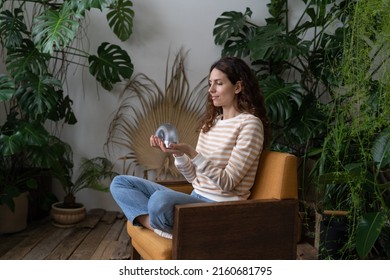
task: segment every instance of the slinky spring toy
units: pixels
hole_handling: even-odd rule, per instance
[[[169,148],[170,144],[173,143],[179,143],[178,131],[174,125],[167,123],[163,123],[165,124],[160,125],[154,134],[158,137],[163,140],[164,144],[166,148]]]

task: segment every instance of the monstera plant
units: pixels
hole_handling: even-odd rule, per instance
[[[65,84],[69,65],[88,67],[90,73],[105,90],[111,91],[115,84],[132,76],[133,67],[129,54],[117,45],[105,41],[95,49],[86,48],[82,41],[88,38],[88,30],[85,23],[88,18],[96,15],[93,10],[101,12],[102,16],[106,15],[108,25],[119,40],[126,41],[132,33],[132,29],[134,13],[131,0],[46,0],[14,1],[0,0],[0,53],[6,69],[1,68],[0,77],[0,104],[5,113],[0,116],[0,204],[4,204],[13,209],[13,197],[17,196],[23,188],[34,186],[35,175],[30,174],[32,168],[49,172],[54,163],[64,154],[65,144],[52,132],[48,131],[47,127],[59,127],[63,124],[73,125],[77,120],[72,110],[73,101],[66,92]]]
[[[302,7],[295,22],[290,19],[290,9],[295,9],[296,1],[280,0],[272,0],[267,4],[269,15],[265,20],[265,24],[260,25],[251,19],[253,11],[248,7],[245,11],[225,11],[216,19],[213,32],[215,44],[222,46],[222,55],[238,56],[247,59],[256,73],[261,87],[265,96],[265,102],[269,116],[272,122],[273,137],[272,148],[287,151],[302,157],[312,148],[318,146],[324,138],[326,131],[327,106],[323,106],[334,95],[332,86],[338,82],[337,72],[332,71],[340,62],[343,48],[344,32],[347,27],[345,23],[348,17],[347,1],[329,0],[314,1],[302,0]]]

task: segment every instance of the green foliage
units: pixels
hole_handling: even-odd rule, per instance
[[[134,12],[132,9],[132,2],[123,0],[119,0],[111,7],[111,11],[107,14],[107,18],[109,25],[118,38],[124,41],[128,39],[132,33],[133,21],[134,16]]]
[[[121,41],[128,39],[132,33],[132,25],[134,14],[131,1],[125,0],[110,1],[104,0],[70,0],[60,4],[49,1],[34,1],[33,5],[38,12],[29,23],[28,21],[31,16],[23,5],[25,1],[20,1],[20,6],[11,11],[4,4],[0,16],[0,36],[3,47],[7,48],[9,54],[7,58],[7,69],[14,77],[22,71],[32,70],[36,75],[39,70],[41,75],[46,71],[53,73],[63,73],[64,69],[47,69],[49,62],[60,60],[67,63],[53,63],[65,68],[69,62],[66,55],[95,58],[97,56],[89,53],[86,49],[72,47],[73,43],[78,39],[83,20],[87,12],[95,8],[102,10],[108,8],[107,16],[108,24]],[[91,73],[101,72],[96,78],[105,89],[112,90],[112,85],[124,79],[129,79],[134,71],[131,60],[127,53],[118,46],[113,44],[110,48],[108,60],[118,56],[128,67],[121,66],[120,74],[122,75],[120,80],[114,73],[118,73],[118,64],[105,61],[103,70],[102,64],[88,66]],[[101,48],[108,48],[102,45],[99,49],[101,54]],[[31,26],[31,35],[28,30]]]
[[[247,7],[245,14],[233,11],[225,12],[216,20],[214,29],[215,43],[223,46],[222,55],[240,56],[249,60],[257,74],[262,89],[264,93],[269,116],[273,124],[273,148],[288,151],[301,156],[317,145],[318,139],[323,139],[326,128],[326,108],[321,100],[325,92],[332,94],[330,87],[334,82],[335,78],[331,71],[338,62],[343,43],[343,37],[336,35],[342,33],[345,27],[341,26],[334,31],[328,29],[331,24],[341,21],[345,11],[336,7],[340,1],[324,1],[308,2],[298,22],[291,28],[288,19],[288,0],[271,0],[268,6],[271,17],[266,19],[266,24],[261,26],[254,24],[251,20],[252,11]],[[311,39],[305,34],[309,32],[315,33]]]
[[[15,93],[15,95],[22,110],[26,112],[26,115],[32,119],[40,120],[43,119],[47,119],[46,114],[55,107],[59,98],[62,93],[59,94],[59,91],[56,91],[56,88],[61,88],[61,83],[59,80],[55,79],[49,75],[38,76],[30,72],[31,73],[26,72],[23,76],[21,74],[18,78],[26,82],[21,84],[21,85]]]
[[[129,55],[117,45],[104,42],[97,49],[97,55],[91,54],[78,43],[86,33],[83,25],[88,13],[94,9],[102,11],[108,10],[107,21],[109,26],[121,41],[127,40],[132,33],[132,25],[134,14],[131,0],[70,0],[60,1],[44,0],[42,1],[0,1],[0,32],[1,54],[5,63],[7,75],[0,73],[0,101],[6,116],[5,121],[0,124],[0,204],[5,204],[12,208],[13,204],[12,198],[22,190],[35,186],[34,182],[41,171],[54,172],[57,177],[62,177],[55,168],[62,161],[64,177],[70,180],[68,171],[73,165],[69,146],[47,130],[48,124],[58,127],[65,124],[75,124],[77,120],[72,109],[73,101],[64,91],[63,85],[66,80],[67,67],[72,64],[85,66],[101,85],[107,90],[111,90],[115,84],[130,78],[133,73],[133,66]]]
[[[13,48],[9,48],[6,60],[6,64],[7,70],[11,76],[17,78],[21,75],[28,73],[34,74],[36,75],[45,74],[50,70],[46,67],[50,59],[50,55],[38,51],[33,42],[25,38],[19,45]]]
[[[287,83],[279,77],[275,76],[270,76],[263,79],[262,84],[264,89],[265,99],[265,103],[269,110],[269,115],[273,121],[274,124],[283,124],[284,120],[291,118],[292,114],[294,110],[300,107],[303,101],[303,97],[301,93],[301,86],[297,83]]]
[[[251,18],[252,12],[248,7],[245,13],[242,13],[233,11],[229,12],[225,12],[216,20],[214,29],[213,34],[215,38],[214,42],[219,45],[225,43],[231,37],[236,37],[241,35],[242,29],[246,27],[247,24],[246,19],[247,17]]]
[[[383,227],[386,220],[386,216],[382,213],[377,212],[375,213],[367,213],[362,216],[360,221],[356,230],[356,236],[357,252],[360,256],[364,257],[368,255],[373,247],[381,232]]]
[[[23,14],[23,10],[18,8],[14,9],[14,14],[8,10],[1,12],[0,17],[0,21],[1,23],[0,28],[0,32],[4,40],[4,45],[8,48],[12,48],[21,45],[23,39],[23,35],[28,35],[29,33],[26,25],[23,20],[24,19]]]
[[[360,87],[355,89],[359,99],[353,99],[358,108],[358,114],[352,122],[352,133],[363,140],[360,149],[361,159],[365,162],[369,173],[373,160],[376,167],[372,172],[373,177],[369,183],[372,188],[370,194],[377,203],[362,210],[363,215],[359,222],[356,234],[360,233],[358,228],[365,223],[364,218],[368,210],[387,222],[390,218],[390,202],[388,196],[390,189],[389,178],[380,175],[390,169],[390,150],[389,146],[390,134],[389,126],[390,120],[390,113],[389,109],[390,97],[389,63],[390,59],[388,51],[390,44],[390,16],[385,11],[390,8],[389,1],[379,1],[365,2],[357,4],[353,27],[355,42],[350,42],[351,51],[346,60],[356,60],[355,68],[345,69],[346,82]],[[364,248],[368,250],[361,250],[362,245],[357,239],[357,249],[360,257],[364,258],[376,250],[385,252],[390,243],[390,234],[385,235],[385,222],[377,224],[375,219],[368,219],[368,224],[378,230],[378,235],[374,232],[367,233],[367,240],[376,240]],[[365,203],[372,203],[370,199]],[[359,72],[365,69],[365,73]]]
[[[103,43],[98,49],[98,56],[93,55],[89,57],[90,67],[90,73],[96,77],[96,78],[101,84],[105,89],[110,90],[113,88],[113,83],[121,82],[122,78],[130,77],[133,72],[133,65],[129,62],[130,58],[126,52],[120,49],[120,47],[106,43]]]
[[[80,24],[74,16],[74,11],[68,2],[65,2],[58,10],[52,9],[46,9],[43,14],[34,18],[32,34],[32,38],[34,43],[41,52],[46,53],[53,54],[55,50],[60,51],[69,46],[76,36]]]
[[[345,258],[389,258],[390,232],[387,226],[390,218],[389,148],[390,138],[390,79],[389,68],[390,26],[389,1],[378,0],[368,1],[347,0],[343,1],[330,0],[302,1],[305,7],[296,23],[289,21],[289,0],[271,0],[267,5],[270,16],[262,26],[254,24],[251,19],[252,12],[248,7],[245,13],[232,11],[225,12],[216,20],[214,28],[215,43],[222,46],[222,55],[240,56],[251,62],[265,96],[267,110],[273,126],[273,149],[288,151],[306,159],[311,158],[315,163],[310,178],[318,189],[317,209],[346,210],[349,214],[349,238],[343,249]],[[302,198],[306,194],[302,186]]]
[[[388,69],[389,55],[387,51],[389,46],[389,32],[390,18],[385,11],[389,8],[389,2],[379,0],[377,1],[358,1],[351,7],[351,14],[348,31],[345,35],[343,55],[341,57],[339,85],[336,89],[328,121],[330,127],[323,146],[323,151],[316,170],[321,177],[336,173],[345,175],[335,184],[324,184],[319,180],[320,185],[333,195],[331,199],[324,197],[324,203],[349,211],[349,244],[343,249],[352,254],[355,250],[359,258],[389,258],[388,250],[390,237],[386,224],[390,219],[389,200],[390,185],[388,176],[390,151],[389,147],[390,133],[388,125],[390,121],[389,102],[389,78]],[[343,199],[335,199],[336,196],[340,197],[343,192]]]
[[[107,179],[111,179],[118,174],[113,169],[113,165],[111,161],[104,157],[97,157],[89,159],[85,158],[81,158],[81,163],[79,167],[79,173],[75,181],[72,180],[73,172],[72,153],[70,147],[60,150],[64,153],[63,160],[54,164],[53,168],[55,177],[59,180],[65,193],[63,204],[65,208],[71,208],[76,204],[77,204],[75,195],[80,191],[84,189],[91,189],[105,192],[109,190],[105,181]]]
[[[14,86],[15,86],[12,79],[9,77],[5,75],[0,74],[0,101],[5,101],[9,100],[13,97],[15,89]]]
[[[80,173],[75,182],[73,188],[70,190],[73,194],[78,192],[83,189],[88,188],[100,191],[108,191],[108,187],[101,181],[108,178],[111,179],[118,173],[112,171],[113,166],[111,162],[107,158],[101,157],[95,157],[97,158],[90,159],[82,158],[80,168]]]
[[[285,27],[277,24],[272,24],[260,27],[259,27],[255,35],[249,43],[250,57],[253,60],[272,60],[276,62],[279,61],[284,61],[309,53],[311,43],[312,42],[300,39],[295,33],[285,33]]]

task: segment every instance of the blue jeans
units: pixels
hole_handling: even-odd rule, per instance
[[[111,193],[116,202],[122,210],[129,221],[134,225],[138,224],[135,219],[141,215],[149,215],[150,225],[155,229],[159,229],[165,232],[172,233],[174,216],[174,206],[178,204],[185,204],[205,202],[214,202],[197,194],[193,191],[191,195],[175,191],[154,182],[134,176],[124,175],[118,175],[113,180],[110,186]]]

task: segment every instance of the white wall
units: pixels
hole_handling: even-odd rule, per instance
[[[253,12],[252,19],[259,24],[263,24],[265,17],[269,16],[265,5],[270,1],[246,0],[163,0],[133,0],[135,15],[133,33],[130,39],[125,42],[121,42],[114,38],[109,30],[105,25],[105,18],[91,15],[89,26],[89,41],[91,50],[95,49],[102,41],[106,40],[120,45],[127,50],[134,64],[134,73],[144,73],[155,80],[162,88],[165,77],[165,68],[167,56],[170,50],[172,56],[182,47],[189,52],[187,59],[187,73],[190,81],[191,89],[207,74],[211,64],[220,57],[221,48],[215,45],[212,33],[215,21],[220,16],[222,12],[231,10],[245,12],[246,7],[250,7]],[[76,167],[81,156],[89,157],[103,155],[103,147],[106,137],[110,116],[118,104],[117,94],[107,92],[100,87],[98,87],[87,71],[78,71],[68,80],[69,94],[74,101],[74,110],[78,120],[78,124],[64,128],[62,138],[73,146]],[[77,194],[78,201],[84,203],[88,209],[98,207],[110,210],[120,210],[109,193],[104,193],[88,190],[83,190]],[[58,195],[62,193],[57,189]]]
[[[88,26],[88,41],[84,42],[95,53],[98,45],[104,41],[115,43],[127,50],[134,64],[134,73],[143,73],[155,80],[162,88],[164,84],[166,60],[169,50],[172,58],[181,47],[189,51],[186,70],[190,81],[191,89],[206,75],[211,64],[220,57],[221,47],[215,45],[212,33],[215,21],[224,11],[236,11],[245,12],[246,7],[250,7],[253,12],[252,19],[256,24],[265,24],[265,18],[269,16],[267,6],[268,0],[133,0],[135,15],[133,34],[127,42],[121,42],[113,36],[106,24],[106,19],[97,13],[90,15]],[[118,95],[119,89],[113,92],[108,92],[98,86],[87,70],[80,67],[69,73],[67,84],[67,92],[74,102],[73,108],[78,120],[78,124],[71,126],[65,126],[61,135],[62,139],[72,145],[74,153],[75,164],[77,168],[80,157],[92,157],[103,155],[103,148],[111,115],[118,106]],[[83,190],[77,194],[78,201],[84,203],[88,209],[95,208],[104,208],[108,210],[120,210],[109,193],[104,193],[88,190]],[[301,0],[290,0],[290,8],[295,9],[297,3],[301,4]],[[60,188],[56,187],[54,191],[61,198],[62,193]],[[4,69],[4,65],[0,61],[0,69]]]
[[[134,65],[134,74],[143,73],[155,80],[162,88],[165,77],[165,68],[168,51],[172,58],[181,47],[189,51],[187,58],[187,72],[190,83],[191,89],[207,74],[211,64],[220,57],[221,47],[215,45],[212,33],[216,19],[225,11],[236,11],[245,12],[246,7],[250,7],[253,13],[252,20],[257,24],[265,24],[265,18],[269,16],[266,4],[270,2],[269,0],[147,0],[133,0],[135,15],[133,34],[127,42],[121,42],[113,36],[107,26],[105,17],[97,13],[91,14],[88,23],[88,40],[83,43],[89,46],[91,51],[95,53],[98,46],[104,41],[115,43],[128,51]],[[78,124],[71,126],[65,126],[61,134],[62,139],[72,145],[74,153],[75,166],[78,167],[80,157],[92,157],[104,155],[103,148],[111,115],[118,106],[118,94],[120,87],[112,92],[108,92],[98,86],[87,70],[79,67],[69,72],[66,90],[74,102],[73,108],[78,120]],[[111,210],[119,210],[110,193],[104,193],[88,190],[83,190],[77,194],[78,201],[84,203],[88,209],[99,207]],[[289,10],[299,11],[302,6],[302,0],[289,0]],[[60,186],[55,186],[54,192],[61,200],[62,194]],[[5,64],[0,60],[0,73],[5,73]],[[291,21],[297,20],[297,16],[293,12],[290,16]],[[0,118],[4,118],[3,112],[0,112]]]

